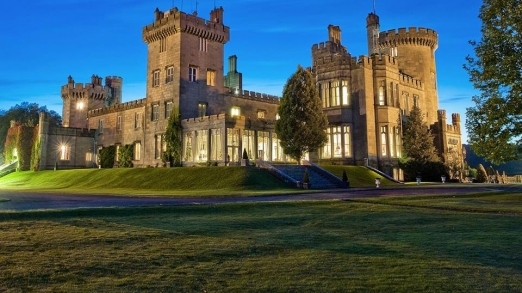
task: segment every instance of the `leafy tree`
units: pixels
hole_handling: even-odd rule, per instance
[[[301,159],[306,152],[313,151],[324,145],[327,141],[327,136],[325,131],[328,125],[328,120],[323,112],[315,82],[310,69],[304,69],[299,65],[297,71],[288,79],[283,91],[283,95],[278,108],[278,112],[280,119],[276,121],[275,130],[280,140],[284,153],[296,160],[299,165]]]
[[[474,152],[496,165],[517,159],[520,151],[516,146],[522,135],[522,84],[522,43],[522,24],[520,17],[522,10],[522,3],[518,0],[484,0],[480,10],[479,17],[482,21],[482,36],[480,41],[469,41],[474,48],[475,56],[466,57],[467,63],[464,67],[470,75],[470,80],[480,92],[480,96],[473,97],[474,107],[467,108],[467,114],[466,126],[469,136],[468,140]]]
[[[172,111],[168,121],[168,123],[165,135],[166,148],[166,152],[164,153],[162,158],[164,162],[169,162],[170,166],[177,167],[182,167],[182,160],[181,162],[182,155],[182,130],[181,117],[177,108],[174,108]]]
[[[19,123],[24,126],[34,126],[38,123],[39,117],[39,113],[43,112],[47,113],[50,117],[50,126],[61,126],[62,120],[59,114],[52,110],[48,110],[45,106],[40,107],[37,103],[32,103],[24,102],[19,105],[18,104],[12,107],[7,111],[0,111],[0,164],[4,163],[5,159],[4,154],[4,146],[7,132],[10,127],[10,122],[13,120]]]
[[[475,178],[476,182],[481,183],[483,183],[487,181],[488,180],[488,176],[486,171],[483,165],[481,164],[479,164],[477,168],[477,173]]]

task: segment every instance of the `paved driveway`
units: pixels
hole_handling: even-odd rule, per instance
[[[454,184],[456,185],[448,184],[444,185],[433,185],[424,187],[408,186],[397,188],[373,188],[336,190],[307,194],[275,195],[266,196],[246,197],[237,196],[229,197],[182,198],[178,197],[140,197],[96,195],[58,194],[17,191],[0,190],[0,211],[17,210],[37,210],[83,208],[153,206],[170,205],[211,204],[225,203],[250,202],[288,201],[346,199],[355,198],[425,194],[459,194],[473,192],[488,192],[492,191],[513,192],[522,192],[522,185]]]

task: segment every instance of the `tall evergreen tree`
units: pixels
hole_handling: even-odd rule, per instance
[[[278,112],[280,119],[276,121],[275,130],[280,140],[284,153],[288,155],[300,163],[300,161],[306,152],[313,151],[321,147],[327,142],[326,129],[328,125],[328,121],[326,116],[323,112],[321,103],[314,79],[309,69],[304,69],[299,65],[297,71],[288,79],[283,92],[283,96],[279,104]]]
[[[437,162],[441,159],[437,156],[437,151],[433,143],[433,136],[424,119],[423,115],[418,107],[414,107],[410,112],[410,115],[404,126],[403,139],[403,148],[406,155],[413,160],[422,164],[429,162]]]
[[[480,92],[480,96],[473,97],[474,107],[467,108],[467,114],[466,126],[469,136],[468,140],[474,152],[494,164],[498,164],[517,159],[520,151],[516,144],[522,137],[522,68],[522,22],[519,18],[522,14],[522,2],[518,0],[484,0],[480,10],[479,17],[482,21],[482,37],[480,41],[469,41],[474,46],[475,56],[467,56],[467,65],[463,65],[470,75],[470,80]]]
[[[168,123],[165,135],[166,151],[163,156],[163,160],[169,163],[171,166],[178,167],[182,166],[182,160],[181,162],[182,152],[182,128],[181,119],[178,108],[173,108]]]

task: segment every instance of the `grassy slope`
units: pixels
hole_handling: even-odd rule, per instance
[[[381,186],[397,186],[400,185],[387,179],[382,177],[369,169],[361,166],[353,166],[327,165],[321,165],[321,167],[342,179],[343,170],[346,170],[349,182],[351,187],[375,187],[375,178],[381,178]]]
[[[226,167],[196,167],[192,168],[139,168],[66,170],[31,172],[17,172],[0,178],[0,187],[8,189],[52,191],[86,193],[141,195],[149,194],[166,195],[234,195],[238,194],[247,195],[296,192],[298,189],[290,189],[267,172],[256,168]],[[377,176],[374,172],[362,167],[348,166],[325,166],[326,169],[341,178],[343,169],[347,170],[351,187],[372,187]],[[397,184],[382,178],[382,186],[398,185]]]
[[[0,213],[0,291],[15,292],[37,291],[56,292],[369,292],[522,292],[522,251],[517,244],[522,242],[522,195],[506,198],[493,196],[488,199],[468,196],[485,211],[494,212],[498,205],[510,204],[517,207],[511,215],[432,209],[427,197],[419,197],[415,207],[397,206],[404,198],[376,199],[374,203],[347,201],[227,204],[223,205],[81,210],[42,212]],[[446,198],[441,207],[451,207],[463,200]]]
[[[162,168],[102,169],[66,170],[31,172],[16,172],[0,179],[0,187],[14,189],[36,189],[44,191],[52,191],[59,190],[67,192],[91,192],[128,194],[191,195],[219,195],[241,193],[254,194],[258,193],[283,192],[295,191],[287,187],[264,170],[253,168],[227,167],[210,167],[208,168]]]

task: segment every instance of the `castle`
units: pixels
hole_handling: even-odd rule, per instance
[[[179,109],[182,118],[183,134],[183,164],[187,166],[215,162],[221,165],[237,163],[244,148],[250,158],[274,162],[288,161],[280,146],[274,127],[279,103],[279,97],[243,90],[242,75],[237,70],[237,56],[230,56],[226,76],[224,70],[224,44],[228,42],[230,28],[224,25],[224,8],[217,8],[211,11],[209,20],[174,9],[166,11],[155,10],[153,22],[143,28],[142,37],[148,48],[146,98],[122,103],[122,77],[108,76],[102,84],[102,77],[92,76],[91,83],[76,83],[71,76],[61,90],[63,102],[63,126],[91,138],[89,142],[62,145],[59,150],[44,148],[48,155],[42,156],[41,169],[51,168],[57,159],[64,168],[91,167],[96,161],[97,150],[107,146],[134,145],[134,167],[157,166],[162,164],[162,154],[166,149],[164,137],[169,117],[173,109]],[[435,58],[435,51],[438,45],[437,33],[431,29],[415,28],[380,31],[379,17],[371,12],[366,19],[368,39],[368,56],[353,57],[341,43],[341,30],[338,26],[328,25],[328,41],[311,46],[312,62],[311,68],[316,80],[324,110],[329,122],[327,132],[329,140],[325,147],[307,155],[311,161],[344,164],[373,166],[397,179],[402,179],[403,175],[397,165],[402,153],[402,121],[407,118],[412,107],[419,106],[435,137],[435,144],[442,158],[447,160],[452,150],[462,151],[459,114],[452,114],[452,125],[446,124],[446,112],[438,109]],[[41,127],[41,135],[46,136],[46,141],[72,141],[71,137],[62,137],[67,132]],[[85,132],[80,129],[97,130]]]

